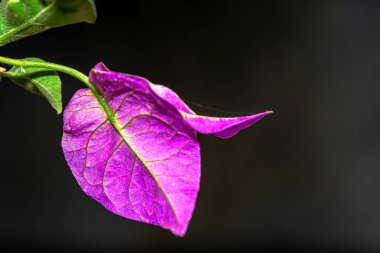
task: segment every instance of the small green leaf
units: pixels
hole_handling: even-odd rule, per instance
[[[12,81],[26,90],[32,93],[40,95],[46,98],[51,105],[57,112],[59,115],[62,111],[61,88],[61,82],[59,76],[56,71],[53,71],[48,69],[32,67],[23,67],[13,66],[9,71],[0,73],[2,76],[7,77]],[[25,58],[24,61],[37,62],[45,62],[38,58]]]
[[[36,34],[51,28],[82,22],[94,23],[96,19],[96,10],[94,0],[2,0],[0,3],[0,46],[23,38],[32,35]]]

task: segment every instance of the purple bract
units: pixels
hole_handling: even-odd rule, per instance
[[[90,81],[97,89],[112,111],[112,120],[108,117],[104,109],[90,89],[80,89],[73,97],[64,112],[64,130],[62,145],[66,159],[75,177],[83,191],[113,212],[127,218],[163,227],[170,230],[177,236],[184,236],[194,209],[200,183],[200,149],[196,133],[212,134],[221,138],[227,138],[249,126],[271,112],[266,112],[250,116],[231,118],[221,118],[201,116],[197,115],[169,88],[151,83],[144,78],[110,71],[100,62],[90,73]]]

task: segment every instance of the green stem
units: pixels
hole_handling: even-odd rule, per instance
[[[47,62],[35,62],[26,60],[18,59],[13,59],[1,56],[0,57],[0,63],[2,63],[8,65],[24,67],[35,67],[49,69],[54,70],[65,73],[74,77],[78,79],[85,84],[92,90],[95,88],[89,81],[87,76],[80,72],[72,68],[65,66],[53,63]]]
[[[108,118],[114,126],[116,124],[114,115],[111,109],[108,105],[104,99],[99,93],[95,86],[91,84],[87,76],[80,72],[72,68],[66,66],[48,62],[35,62],[19,59],[13,59],[1,56],[0,57],[0,63],[8,65],[24,67],[34,67],[48,69],[58,71],[70,75],[75,78],[79,80],[83,83],[90,89],[97,99],[104,110]],[[1,72],[0,75],[1,77]]]

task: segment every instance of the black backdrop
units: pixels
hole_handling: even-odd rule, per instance
[[[380,100],[380,1],[372,1],[106,1],[97,0],[99,20],[94,25],[80,24],[51,30],[0,48],[0,55],[19,58],[32,56],[71,66],[86,73],[100,60],[113,70],[141,75],[170,87],[188,101],[229,111],[259,112],[272,109],[275,113],[230,139],[223,140],[210,136],[200,136],[202,151],[202,184],[196,208],[186,237],[178,238],[160,228],[124,219],[107,211],[99,204],[85,195],[78,186],[64,159],[60,145],[62,130],[62,116],[57,116],[44,99],[27,93],[6,80],[0,82],[1,134],[0,158],[1,162],[0,248],[15,249],[46,249],[104,251],[150,250],[154,251],[175,250],[298,249],[380,250]],[[64,105],[82,84],[69,76],[62,76]],[[191,104],[194,111],[210,115],[233,116],[237,114],[220,112]]]

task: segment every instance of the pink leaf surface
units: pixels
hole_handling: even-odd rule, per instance
[[[176,93],[164,86],[152,84],[144,78],[110,71],[101,62],[90,72],[90,80],[95,86],[112,111],[113,124],[96,97],[89,89],[80,89],[73,97],[64,112],[64,130],[62,145],[66,159],[75,177],[83,191],[112,212],[127,218],[163,227],[170,230],[177,236],[184,236],[194,209],[200,183],[200,149],[196,132],[215,135],[222,138],[228,138],[259,120],[270,112],[249,116],[233,118],[217,118],[196,115],[179,97]]]

